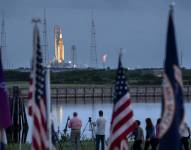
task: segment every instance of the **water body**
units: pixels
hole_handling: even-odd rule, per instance
[[[83,126],[82,127],[82,131],[84,128],[88,121],[88,118],[91,117],[94,122],[98,116],[98,111],[103,109],[104,113],[104,117],[105,117],[107,121],[106,126],[106,137],[110,136],[109,135],[110,120],[111,120],[112,109],[113,105],[111,103],[97,104],[73,104],[57,103],[53,103],[52,106],[52,118],[53,116],[55,131],[59,128],[62,132],[65,127],[66,122],[68,115],[71,118],[74,111],[78,112],[78,114],[82,121]],[[145,126],[145,118],[150,117],[155,125],[157,120],[160,116],[161,112],[161,104],[159,103],[132,103],[132,108],[134,112],[134,118],[137,119],[141,121],[141,125],[144,130]],[[185,103],[186,117],[187,123],[188,121],[189,126],[191,126],[191,103]],[[28,115],[27,117],[29,124],[29,130],[27,138],[27,142],[31,142],[32,126],[32,121],[31,119]],[[89,127],[88,125],[86,129],[83,134],[87,137],[91,137],[91,132]],[[70,132],[69,128],[68,130],[68,134]]]

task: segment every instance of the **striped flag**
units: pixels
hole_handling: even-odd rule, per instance
[[[127,150],[128,148],[126,137],[137,127],[133,118],[133,112],[131,108],[131,102],[130,97],[129,90],[126,83],[125,71],[122,66],[121,59],[121,53],[119,57],[119,62],[117,72],[115,88],[114,96],[113,103],[114,101],[113,112],[111,121],[110,134],[109,141],[109,145],[108,149],[111,150]]]
[[[49,145],[48,142],[48,133],[47,114],[46,99],[45,72],[43,65],[43,61],[42,52],[40,45],[40,41],[39,30],[37,26],[37,23],[35,23],[33,34],[33,67],[35,68],[31,69],[34,71],[32,75],[32,83],[30,84],[34,85],[34,88],[32,92],[32,114],[33,120],[32,139],[32,149],[35,150],[43,150],[47,149]]]
[[[162,109],[162,118],[160,126],[160,142],[159,149],[162,150],[167,150],[171,149],[175,150],[179,150],[183,147],[181,147],[179,129],[180,129],[180,125],[183,120],[184,116],[183,95],[183,87],[181,70],[179,67],[178,56],[177,52],[175,36],[175,32],[173,20],[173,6],[171,6],[169,15],[168,28],[167,34],[166,53],[166,57],[164,65],[163,87],[163,96],[164,94]]]

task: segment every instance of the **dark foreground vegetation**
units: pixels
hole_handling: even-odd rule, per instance
[[[81,141],[81,149],[84,150],[95,150],[95,143],[92,141],[87,140],[85,141]],[[67,141],[67,144],[66,142],[64,143],[59,143],[63,145],[62,146],[61,148],[58,143],[56,146],[56,149],[61,150],[61,149],[68,150],[70,149],[70,145]],[[19,150],[19,144],[10,144],[7,146],[7,150]],[[29,150],[30,148],[30,144],[22,144],[22,150]],[[132,149],[133,142],[129,142],[129,143],[128,145],[130,150]],[[191,147],[191,141],[189,141],[189,147]],[[151,146],[150,149],[151,150]]]
[[[51,72],[51,83],[56,84],[100,84],[98,85],[105,84],[114,84],[115,80],[116,72],[116,70],[107,69],[107,70],[99,69],[101,70],[69,70],[58,72]],[[129,84],[132,85],[160,85],[162,82],[162,69],[138,69],[134,70],[126,70],[126,76]],[[23,82],[28,81],[29,77],[29,72],[24,72],[17,70],[8,70],[10,71],[5,71],[5,75],[6,81],[11,82]],[[183,80],[185,85],[190,85],[191,83],[191,70],[189,69],[182,69],[183,73]]]

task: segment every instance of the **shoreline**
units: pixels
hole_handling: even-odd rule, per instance
[[[61,86],[51,87],[51,99],[54,101],[59,102],[59,101],[67,103],[81,103],[79,102],[86,103],[94,103],[99,102],[103,103],[108,102],[112,102],[112,98],[114,90],[114,86],[79,86]],[[129,87],[129,91],[131,96],[132,102],[160,102],[162,98],[163,95],[162,86],[153,86],[143,85],[141,86],[131,86]],[[20,87],[19,90],[16,91],[19,95],[21,99],[26,100],[28,99],[28,88],[24,87]],[[191,85],[186,85],[188,86],[184,86],[184,98],[187,102],[191,102]],[[8,89],[9,91],[9,97],[12,98],[15,92],[14,87]]]

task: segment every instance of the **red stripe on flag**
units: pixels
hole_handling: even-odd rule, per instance
[[[120,145],[120,142],[124,139],[126,139],[127,135],[137,127],[137,126],[134,122],[130,127],[126,129],[123,133],[114,140],[109,147],[110,150],[113,150],[111,149],[115,147],[113,146]]]
[[[38,143],[35,137],[33,135],[32,139],[33,143],[33,149],[38,149],[39,150],[40,149],[40,145],[38,145]]]
[[[35,127],[38,131],[40,134],[41,130],[39,129],[41,129],[39,120],[37,116],[36,115],[35,113],[34,115],[34,125]]]
[[[119,128],[129,121],[130,118],[132,118],[133,114],[132,110],[131,112],[130,112],[123,118],[121,118],[121,119],[114,127],[112,131],[112,133],[116,132]]]
[[[131,101],[129,100],[131,99],[127,99],[125,103],[116,110],[113,114],[112,119],[112,123],[114,119],[114,118],[118,116],[121,112],[129,106]]]
[[[42,135],[43,130],[45,130],[46,131],[42,122],[42,116],[40,121],[35,113],[34,116],[34,128],[36,128],[32,130],[36,130],[35,129],[39,132],[39,134],[41,141],[41,149],[44,150],[45,146],[46,148],[46,143],[43,141],[47,139],[43,139],[44,137]],[[34,137],[36,136],[38,135],[34,135]],[[46,132],[45,133],[46,135]]]
[[[43,141],[41,142],[44,144],[41,145],[41,149],[44,150],[46,150],[46,143],[43,143]]]
[[[46,117],[46,111],[43,109],[45,109],[44,106],[41,106],[42,105],[44,105],[44,103],[42,100],[42,104],[40,104],[40,110],[41,117],[42,125],[45,131],[47,131],[47,121],[45,117]],[[44,115],[45,115],[45,116],[44,117]]]

